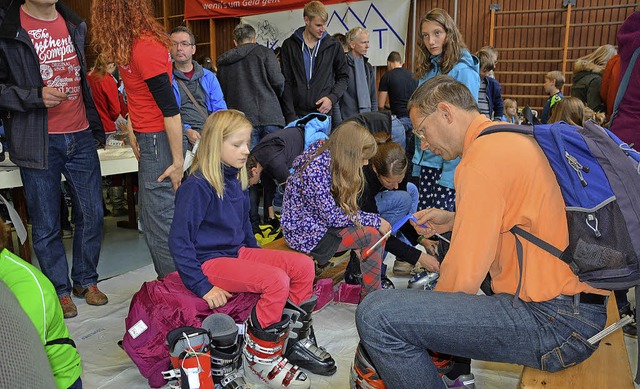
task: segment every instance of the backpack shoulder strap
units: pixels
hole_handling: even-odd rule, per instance
[[[490,134],[504,132],[519,133],[525,135],[533,135],[533,126],[522,125],[510,124],[499,124],[497,125],[493,125],[481,132],[479,136],[489,135]]]
[[[620,82],[615,101],[609,125],[610,129],[616,116],[618,111],[619,105],[626,92],[633,69],[638,56],[640,55],[640,46],[634,52],[629,63],[624,75]]]

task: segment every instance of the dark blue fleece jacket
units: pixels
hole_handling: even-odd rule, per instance
[[[220,197],[208,181],[198,172],[189,176],[176,192],[174,217],[169,236],[169,247],[177,269],[185,286],[199,297],[204,296],[213,286],[202,271],[201,265],[209,259],[221,257],[237,257],[239,249],[244,246],[255,248],[259,247],[253,234],[249,218],[249,199],[248,190],[242,190],[238,177],[238,169],[224,165],[224,196]]]

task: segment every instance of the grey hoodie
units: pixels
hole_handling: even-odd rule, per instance
[[[238,46],[222,54],[218,59],[218,80],[221,86],[228,107],[242,111],[254,126],[276,125],[283,127],[285,123],[279,99],[281,98],[284,87],[284,79],[274,53],[271,49],[255,43],[247,43]]]

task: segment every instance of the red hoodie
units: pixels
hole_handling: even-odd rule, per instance
[[[106,135],[116,131],[115,121],[121,113],[121,108],[116,80],[110,74],[106,73],[101,77],[93,71],[88,74],[88,79],[94,101],[102,122]]]

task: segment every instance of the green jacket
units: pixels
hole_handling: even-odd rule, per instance
[[[82,369],[80,356],[71,341],[69,332],[65,324],[62,310],[54,287],[44,274],[30,264],[24,261],[6,249],[0,251],[0,278],[15,295],[24,310],[33,323],[40,336],[51,366],[58,388],[68,389],[80,376]],[[58,340],[62,343],[46,344]]]

